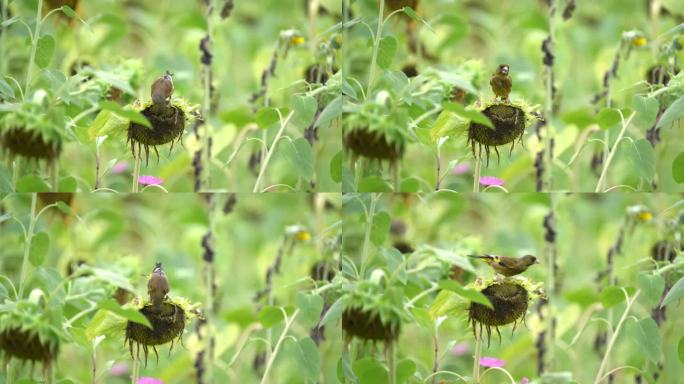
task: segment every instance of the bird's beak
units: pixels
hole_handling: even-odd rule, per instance
[[[535,264],[539,264],[540,263],[538,259],[535,259],[534,265]]]

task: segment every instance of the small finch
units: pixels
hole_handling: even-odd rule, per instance
[[[520,258],[509,257],[505,256],[487,255],[480,256],[472,255],[468,255],[471,257],[480,259],[488,264],[498,273],[508,277],[523,273],[530,266],[538,263],[537,257],[530,255],[526,255]]]
[[[512,88],[512,80],[509,74],[509,65],[505,64],[500,64],[497,68],[496,72],[492,76],[490,83],[493,93],[503,101],[509,102],[508,98]]]
[[[165,75],[161,77],[156,79],[153,83],[151,87],[151,95],[154,109],[159,112],[163,111],[168,104],[173,93],[174,89],[172,75],[168,70]]]
[[[148,281],[148,292],[150,300],[155,310],[161,310],[163,302],[170,289],[169,288],[169,284],[165,273],[161,263],[156,263],[155,267]]]

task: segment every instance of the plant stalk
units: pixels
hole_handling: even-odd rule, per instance
[[[473,179],[473,192],[478,193],[480,190],[480,184],[481,164],[481,148],[476,158],[475,169]]]
[[[139,152],[138,156],[134,155],[135,161],[133,176],[132,192],[136,194],[139,190],[139,179],[141,163],[141,155]]]
[[[376,69],[378,52],[384,25],[384,8],[385,0],[380,0],[379,3],[378,19],[378,23],[375,36],[374,37],[374,42],[369,74],[369,77],[366,96],[370,98],[375,78],[375,73]]]
[[[23,296],[24,286],[25,280],[28,270],[29,256],[33,234],[37,216],[36,215],[37,193],[31,193],[31,208],[29,225],[25,240],[24,247],[24,252],[19,286],[18,297],[19,301]]]
[[[377,202],[380,196],[380,193],[372,193],[371,196],[371,204],[369,210],[367,214],[366,223],[366,229],[365,233],[363,246],[362,250],[361,261],[360,278],[363,279],[365,275],[366,266],[367,260],[370,244],[370,240],[374,218]]]
[[[31,50],[28,64],[24,94],[24,98],[29,97],[29,93],[32,74],[35,58],[37,47],[38,40],[40,33],[42,22],[41,16],[43,4],[43,0],[38,0],[38,5],[36,15],[36,25],[33,37],[32,38]]]
[[[282,344],[286,337],[288,332],[292,325],[299,312],[298,308],[286,322],[285,326],[277,342],[269,359],[265,369],[264,374],[260,383],[263,384],[268,384],[268,377],[278,352]]]
[[[608,359],[616,340],[623,325],[628,316],[630,310],[632,306],[636,301],[640,293],[640,290],[637,290],[632,299],[627,301],[627,305],[621,318],[620,319],[610,340],[602,361],[593,384],[598,384],[603,378],[603,372],[606,368],[608,364]]]
[[[138,383],[140,364],[140,360],[137,354],[134,358],[134,360],[132,369],[131,382],[132,384],[136,384]],[[137,349],[137,353],[139,353],[140,346],[138,344]]]
[[[259,193],[261,190],[261,184],[267,168],[269,162],[274,152],[276,146],[283,133],[285,128],[294,115],[294,111],[291,111],[284,121],[281,121],[281,125],[279,130],[276,135],[263,161],[256,181],[253,189],[253,193]]]
[[[475,333],[476,343],[473,368],[473,384],[480,384],[480,363],[482,344],[482,336],[481,332],[477,332],[477,329],[475,325],[473,325]]]
[[[625,133],[627,128],[637,112],[632,112],[632,113],[627,120],[622,122],[622,128],[612,148],[609,152],[605,161],[603,169],[598,182],[595,189],[595,193],[603,192],[605,180],[607,172],[614,156],[617,151],[617,148],[621,141]],[[607,140],[606,143],[607,146]]]

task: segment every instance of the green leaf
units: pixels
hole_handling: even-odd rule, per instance
[[[315,127],[326,126],[330,122],[342,116],[343,109],[342,109],[344,101],[343,97],[339,96],[334,99],[323,109],[315,123]]]
[[[35,62],[41,69],[48,67],[52,59],[55,49],[55,42],[54,38],[50,35],[44,35],[38,39],[35,58]]]
[[[294,356],[299,365],[302,369],[300,372],[305,378],[314,379],[318,378],[320,373],[320,357],[318,349],[314,341],[311,338],[307,337],[299,340],[294,344],[293,342]]]
[[[410,177],[402,180],[400,184],[400,191],[403,193],[416,193],[420,191],[420,180],[416,177]]]
[[[385,36],[380,40],[377,59],[377,63],[380,68],[384,69],[388,69],[392,64],[394,60],[397,50],[397,40],[392,36]]]
[[[58,201],[56,207],[63,213],[67,215],[71,215],[72,214],[72,210],[71,207],[64,202],[62,201]]]
[[[679,341],[678,344],[678,353],[679,361],[682,363],[684,363],[684,336],[682,336]]]
[[[139,112],[132,109],[128,106],[124,108],[120,107],[117,103],[110,101],[104,101],[99,104],[103,110],[111,111],[113,113],[119,116],[146,127],[151,128],[151,124],[147,118]]]
[[[63,5],[61,8],[62,12],[69,17],[73,19],[79,19],[78,15],[77,14],[72,8],[67,5]]]
[[[308,294],[303,292],[299,292],[296,296],[296,303],[299,309],[303,319],[309,327],[310,326],[317,324],[320,319],[321,311],[322,311],[324,302],[321,296],[314,294]]]
[[[684,117],[684,95],[670,105],[663,114],[660,119],[657,126],[658,128],[667,127],[673,122],[683,117]]]
[[[447,110],[453,112],[458,115],[471,121],[482,125],[489,128],[494,129],[493,123],[491,121],[487,116],[476,110],[467,109],[462,105],[458,103],[448,102],[442,106]]]
[[[129,121],[126,119],[114,114],[110,111],[105,110],[101,110],[92,122],[88,130],[88,136],[91,140],[95,140],[96,138],[114,133],[124,134],[129,126]]]
[[[634,336],[634,341],[638,346],[640,351],[650,360],[655,363],[659,361],[661,353],[662,341],[656,322],[652,318],[648,317],[640,320],[637,322],[631,323],[630,328],[631,332]]]
[[[417,368],[416,364],[413,360],[409,359],[403,359],[397,363],[396,370],[396,383],[407,383],[409,379],[413,376]]]
[[[98,279],[104,281],[114,286],[133,292],[136,290],[131,284],[127,278],[115,272],[104,269],[88,266],[81,266],[84,270],[83,274],[90,274],[94,275]]]
[[[449,250],[439,248],[425,244],[419,246],[416,252],[422,260],[424,257],[434,257],[440,260],[459,267],[469,272],[476,273],[475,269],[472,265],[468,257],[461,255]],[[453,201],[454,198],[450,197]]]
[[[391,216],[386,212],[382,211],[375,214],[372,222],[371,235],[370,233],[371,240],[377,247],[383,244],[389,232],[391,221]]]
[[[659,107],[659,103],[657,99],[652,97],[647,97],[643,96],[635,95],[632,101],[632,106],[636,112],[635,121],[641,126],[650,128],[653,124],[656,118]]]
[[[13,99],[15,98],[15,94],[13,88],[6,82],[2,76],[0,76],[0,94],[6,96],[7,99]]]
[[[628,157],[631,163],[639,172],[640,176],[649,181],[653,179],[656,169],[656,165],[655,152],[652,146],[648,140],[643,138],[632,142],[625,142],[629,145],[628,152]]]
[[[684,183],[684,152],[682,152],[678,155],[677,155],[672,164],[672,176],[675,182],[680,184]]]
[[[583,308],[588,308],[592,304],[600,300],[595,290],[589,287],[582,287],[577,289],[566,292],[564,296],[567,301],[576,303]]]
[[[263,328],[269,328],[274,326],[285,320],[283,310],[289,315],[291,312],[291,307],[287,308],[288,307],[284,308],[277,306],[273,306],[270,305],[263,307],[257,316],[258,321],[265,327]]]
[[[310,126],[318,108],[316,99],[314,97],[310,96],[295,95],[292,99],[291,107],[294,111],[294,114],[292,118],[292,123],[301,128],[306,128]]]
[[[360,384],[369,384],[388,383],[389,381],[388,372],[384,365],[371,357],[365,357],[367,358],[360,359],[353,362],[352,369],[355,374],[359,378]]]
[[[42,231],[35,234],[32,239],[30,248],[29,259],[34,266],[38,266],[42,265],[50,247],[50,238],[46,232],[42,232]]]
[[[597,114],[597,121],[601,129],[606,130],[611,128],[621,122],[621,118],[620,114],[616,108],[604,108]]]
[[[61,192],[76,192],[78,186],[76,178],[75,178],[71,176],[67,176],[69,177],[64,177],[59,180],[58,189]]]
[[[625,300],[625,296],[623,291],[620,287],[616,286],[608,286],[603,289],[600,294],[600,298],[602,305],[606,308],[610,308],[624,301]]]
[[[32,175],[27,175],[18,180],[16,186],[17,192],[21,193],[36,192],[49,192],[50,188],[40,177]]]
[[[665,282],[664,278],[660,275],[654,275],[643,272],[639,274],[638,279],[639,288],[640,288],[645,298],[647,299],[650,306],[656,306],[659,302],[665,287]]]
[[[319,324],[321,327],[331,322],[336,321],[341,318],[343,311],[344,313],[345,306],[342,297],[333,303]]]
[[[300,137],[289,143],[290,145],[286,146],[285,153],[293,168],[298,176],[308,181],[312,178],[314,171],[314,166],[313,151],[308,141],[304,137]]]
[[[365,178],[359,183],[358,192],[391,192],[393,187],[381,177],[376,175],[372,175]]]
[[[107,310],[125,318],[130,321],[141,324],[151,329],[153,328],[149,321],[142,313],[137,310],[133,308],[125,308],[120,306],[115,300],[111,299],[99,301],[98,300],[97,307],[101,309]]]
[[[493,306],[487,297],[479,291],[475,290],[476,289],[465,288],[459,284],[455,281],[451,280],[443,280],[439,282],[439,287],[443,289],[451,291],[469,300],[483,305],[493,310]]]
[[[663,300],[661,307],[663,307],[674,301],[676,301],[684,297],[684,276],[678,280],[670,290],[666,296]]]
[[[279,122],[280,118],[278,113],[276,109],[271,107],[266,107],[258,110],[255,116],[255,120],[258,126],[262,129],[266,129]]]
[[[342,180],[342,173],[344,154],[342,149],[331,159],[330,166],[330,175],[333,181],[339,184]]]

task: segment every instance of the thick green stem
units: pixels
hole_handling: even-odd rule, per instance
[[[473,384],[480,384],[480,363],[482,344],[482,336],[481,332],[477,333],[477,328],[475,328],[475,332],[476,344],[474,359],[472,379],[473,379]],[[475,327],[475,325],[472,326]]]
[[[374,42],[372,55],[370,67],[368,84],[366,93],[367,97],[371,97],[371,93],[374,81],[375,81],[375,73],[376,69],[379,46],[381,40],[384,23],[384,19],[383,17],[385,0],[380,0],[379,3],[378,19],[378,23],[375,36],[373,42]]]
[[[267,384],[269,375],[276,357],[280,349],[282,344],[286,337],[288,332],[297,316],[299,312],[298,308],[286,322],[285,326],[277,342],[269,359],[265,369],[264,374],[260,383],[263,384]]]
[[[388,351],[388,360],[389,376],[390,384],[397,384],[396,369],[396,341],[389,342]]]
[[[30,218],[28,230],[26,234],[24,245],[24,252],[21,271],[18,295],[19,301],[23,296],[24,286],[26,276],[28,271],[29,257],[30,250],[36,219],[37,192],[31,195],[31,205]]]
[[[637,112],[633,112],[626,121],[622,120],[622,128],[612,148],[609,152],[605,161],[603,169],[598,182],[595,189],[595,193],[603,192],[605,180],[608,170],[614,156],[617,151],[618,146],[622,140],[627,128]],[[606,143],[607,146],[607,140]]]
[[[136,155],[134,155],[135,161],[133,176],[132,188],[132,192],[134,193],[138,192],[139,188],[139,179],[141,163],[141,154],[139,153]]]
[[[38,0],[38,4],[36,16],[36,24],[34,34],[32,38],[32,42],[30,56],[28,64],[24,94],[24,97],[29,97],[29,93],[32,74],[37,48],[38,41],[42,24],[41,14],[42,12],[43,0]]]
[[[630,301],[627,297],[627,305],[621,318],[620,319],[610,340],[602,361],[594,381],[594,384],[597,384],[602,381],[603,377],[603,373],[607,366],[608,366],[609,356],[613,348],[618,335],[624,323],[628,316],[630,310],[641,292],[638,289]]]
[[[140,360],[137,354],[134,358],[133,367],[132,366],[131,383],[133,384],[137,384],[139,376]],[[140,347],[141,346],[137,345],[137,352],[139,355],[139,351]]]
[[[360,277],[362,279],[364,278],[369,250],[370,246],[370,240],[372,229],[376,206],[378,200],[381,194],[371,194],[371,202],[369,210],[367,214],[366,223],[366,229],[365,233],[363,246],[362,251]]]
[[[6,40],[7,28],[2,28],[0,31],[0,73],[4,74],[7,73],[7,58],[5,48],[6,50]],[[8,4],[8,0],[2,0],[1,5],[2,9],[2,13],[1,17],[3,22],[8,19],[8,12],[7,14]]]
[[[478,193],[480,190],[480,183],[481,163],[481,148],[476,158],[475,169],[473,179],[473,192]]]
[[[284,121],[281,121],[281,125],[279,130],[276,135],[262,163],[261,168],[256,181],[253,189],[253,193],[257,193],[261,192],[261,184],[267,168],[269,162],[274,152],[276,146],[283,133],[285,128],[294,115],[294,111],[291,111]]]

